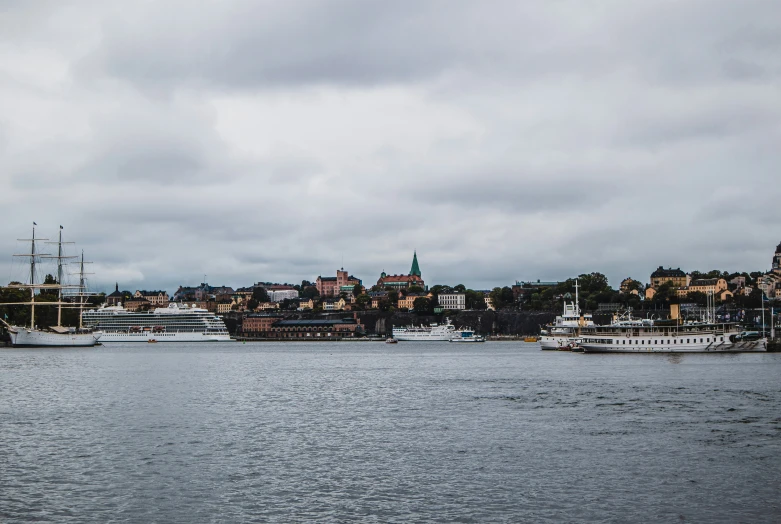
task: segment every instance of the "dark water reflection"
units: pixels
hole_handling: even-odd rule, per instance
[[[539,351],[533,344],[490,343],[462,348],[447,344],[294,343],[290,344],[113,345],[91,350],[3,350],[0,356],[0,520],[6,522],[297,522],[310,520],[396,522],[554,522],[583,520],[609,522],[779,522],[781,518],[781,354],[711,355],[587,355]]]

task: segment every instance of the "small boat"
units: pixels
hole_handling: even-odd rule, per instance
[[[390,337],[391,338],[387,338],[385,341],[386,344],[397,344],[398,342],[399,341],[394,338]]]
[[[147,342],[150,343],[155,343],[157,342],[156,339],[148,339]]]
[[[465,343],[470,343],[485,342],[485,337],[478,335],[476,335],[472,330],[466,329],[456,333],[450,340],[450,342]]]
[[[538,341],[538,337],[534,336],[528,336],[524,338],[524,342],[534,343]]]

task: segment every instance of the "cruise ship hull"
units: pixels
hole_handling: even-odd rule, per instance
[[[66,333],[62,334],[48,331],[33,330],[21,327],[14,326],[9,332],[12,346],[17,347],[91,347],[95,346],[101,337],[101,333]]]
[[[104,333],[101,338],[101,343],[108,342],[148,342],[152,340],[156,342],[210,342],[231,341],[230,335],[225,334],[217,334],[193,332],[189,332],[155,333],[149,332],[129,333],[124,332],[120,333]]]

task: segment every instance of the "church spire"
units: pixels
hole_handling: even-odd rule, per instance
[[[413,257],[412,266],[409,274],[411,275],[415,275],[419,277],[421,277],[421,272],[419,267],[417,258],[416,254],[416,250],[415,249]]]

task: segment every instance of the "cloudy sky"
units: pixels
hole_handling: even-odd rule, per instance
[[[781,236],[781,4],[777,0],[531,1],[243,1],[199,3],[188,1],[150,2],[63,1],[0,2],[0,192],[1,196],[0,281],[23,276],[10,254],[26,250],[16,238],[27,238],[34,220],[39,234],[54,238],[59,224],[92,261],[96,289],[174,289],[180,284],[244,285],[257,281],[295,282],[333,274],[341,264],[369,284],[382,272],[408,272],[416,248],[426,283],[462,283],[479,289],[530,279],[562,279],[584,272],[603,271],[615,287],[625,275],[645,280],[657,265],[695,269],[766,270]]]

